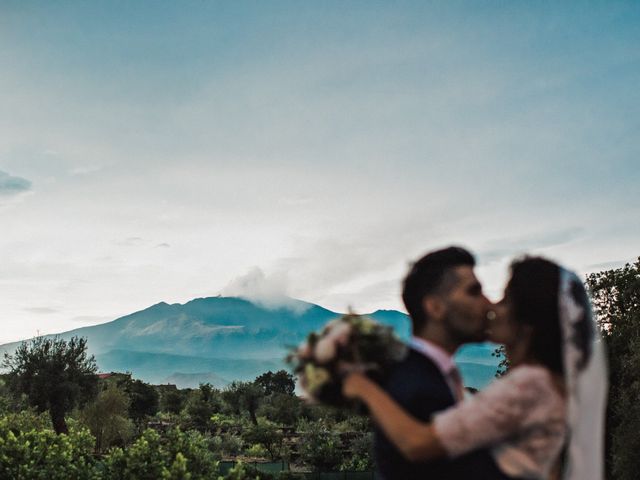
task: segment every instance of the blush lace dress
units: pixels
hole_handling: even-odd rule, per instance
[[[548,479],[564,444],[567,432],[566,403],[564,398],[554,387],[551,373],[539,366],[523,365],[514,368],[503,377],[495,381],[484,390],[453,407],[434,416],[434,426],[449,457],[453,458],[480,448],[490,448],[495,461],[501,471],[510,477],[532,479]]]

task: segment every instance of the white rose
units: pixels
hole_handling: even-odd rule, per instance
[[[341,318],[337,318],[333,320],[332,320],[325,324],[325,325],[322,331],[322,336],[326,335],[332,331],[336,326],[342,323],[343,323]]]
[[[351,325],[345,322],[341,322],[341,323],[332,328],[327,337],[331,339],[333,342],[344,346],[348,343],[348,340],[352,329]]]
[[[322,363],[326,363],[332,360],[336,355],[336,345],[332,339],[327,337],[324,337],[317,342],[314,349],[314,356],[318,362]]]

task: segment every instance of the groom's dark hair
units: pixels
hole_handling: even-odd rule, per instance
[[[431,252],[421,258],[413,264],[403,283],[402,299],[412,321],[412,329],[414,334],[419,333],[428,320],[426,313],[423,307],[423,300],[425,296],[439,291],[449,283],[445,281],[448,273],[452,268],[460,266],[475,266],[474,256],[464,248],[452,246],[447,248]]]

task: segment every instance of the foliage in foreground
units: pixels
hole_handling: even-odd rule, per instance
[[[177,429],[171,430],[166,437],[161,437],[156,431],[149,429],[144,431],[141,437],[125,450],[118,448],[111,451],[104,460],[104,478],[115,478],[123,480],[176,480],[180,479],[201,480],[216,478],[218,471],[218,464],[213,454],[208,448],[206,438],[202,435],[195,431],[183,432]]]
[[[0,478],[7,479],[51,480],[66,480],[70,479],[87,480],[100,478],[92,455],[94,439],[86,428],[71,428],[68,434],[57,435],[51,428],[41,429],[42,419],[28,411],[20,414],[0,417]]]
[[[22,480],[108,480],[112,479],[129,480],[201,480],[218,478],[218,464],[214,455],[209,449],[206,437],[194,431],[183,432],[178,429],[171,430],[161,437],[156,431],[148,429],[127,449],[114,448],[100,459],[93,455],[95,439],[87,429],[72,423],[68,434],[57,434],[49,427],[44,426],[43,416],[28,411],[17,414],[6,415],[0,418],[0,478]]]

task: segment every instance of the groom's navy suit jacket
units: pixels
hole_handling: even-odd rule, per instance
[[[443,459],[430,462],[411,462],[406,460],[382,432],[378,429],[375,436],[375,453],[378,479],[391,480],[491,480],[508,478],[499,473],[487,450],[480,450],[453,460]],[[452,393],[443,375],[433,361],[410,347],[407,357],[396,365],[390,375],[382,384],[383,388],[406,410],[413,416],[422,421],[428,421],[434,413],[454,405],[455,401]]]

